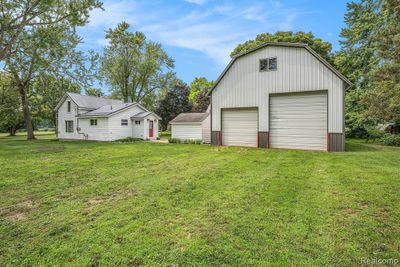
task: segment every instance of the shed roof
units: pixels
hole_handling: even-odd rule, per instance
[[[294,47],[304,48],[308,51],[315,57],[323,64],[334,73],[341,79],[349,86],[353,85],[351,81],[350,81],[327,61],[316,52],[310,47],[307,44],[301,43],[275,42],[266,42],[253,48],[238,54],[234,57],[231,60],[227,66],[215,82],[206,95],[210,95],[236,60],[237,59],[248,54],[268,46]]]
[[[171,119],[170,124],[179,123],[199,122],[201,122],[209,116],[209,113],[182,113],[180,114],[172,120]]]

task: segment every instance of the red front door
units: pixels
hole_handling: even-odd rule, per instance
[[[149,121],[149,137],[153,137],[153,121]]]

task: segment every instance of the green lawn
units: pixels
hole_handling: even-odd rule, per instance
[[[2,137],[0,143],[0,266],[59,266],[63,265],[76,266],[143,266],[210,266],[233,265],[237,266],[266,265],[326,265],[345,266],[358,265],[361,259],[400,258],[400,149],[367,144],[355,140],[347,141],[347,153],[335,153],[215,147],[203,145],[179,145],[144,142],[134,143],[60,142],[52,140],[24,141],[19,139]]]
[[[9,136],[9,134],[7,133],[0,133],[0,142],[3,140],[11,141],[12,140],[26,140],[26,133],[24,132],[19,132],[14,136]],[[53,131],[35,131],[34,133],[37,139],[54,139],[55,137],[55,132]]]

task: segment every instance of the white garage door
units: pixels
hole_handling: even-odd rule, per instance
[[[319,93],[317,94],[304,94],[282,95],[270,96],[270,147],[275,148],[304,149],[311,150],[327,150],[327,93]]]
[[[242,146],[257,147],[258,122],[258,114],[257,109],[228,109],[222,111],[222,145],[233,146]]]
[[[201,124],[174,124],[172,125],[171,126],[171,137],[174,138],[186,140],[190,139],[194,139],[198,140],[202,139],[202,128]]]

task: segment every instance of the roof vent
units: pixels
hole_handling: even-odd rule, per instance
[[[112,105],[110,105],[110,110],[112,110]]]

